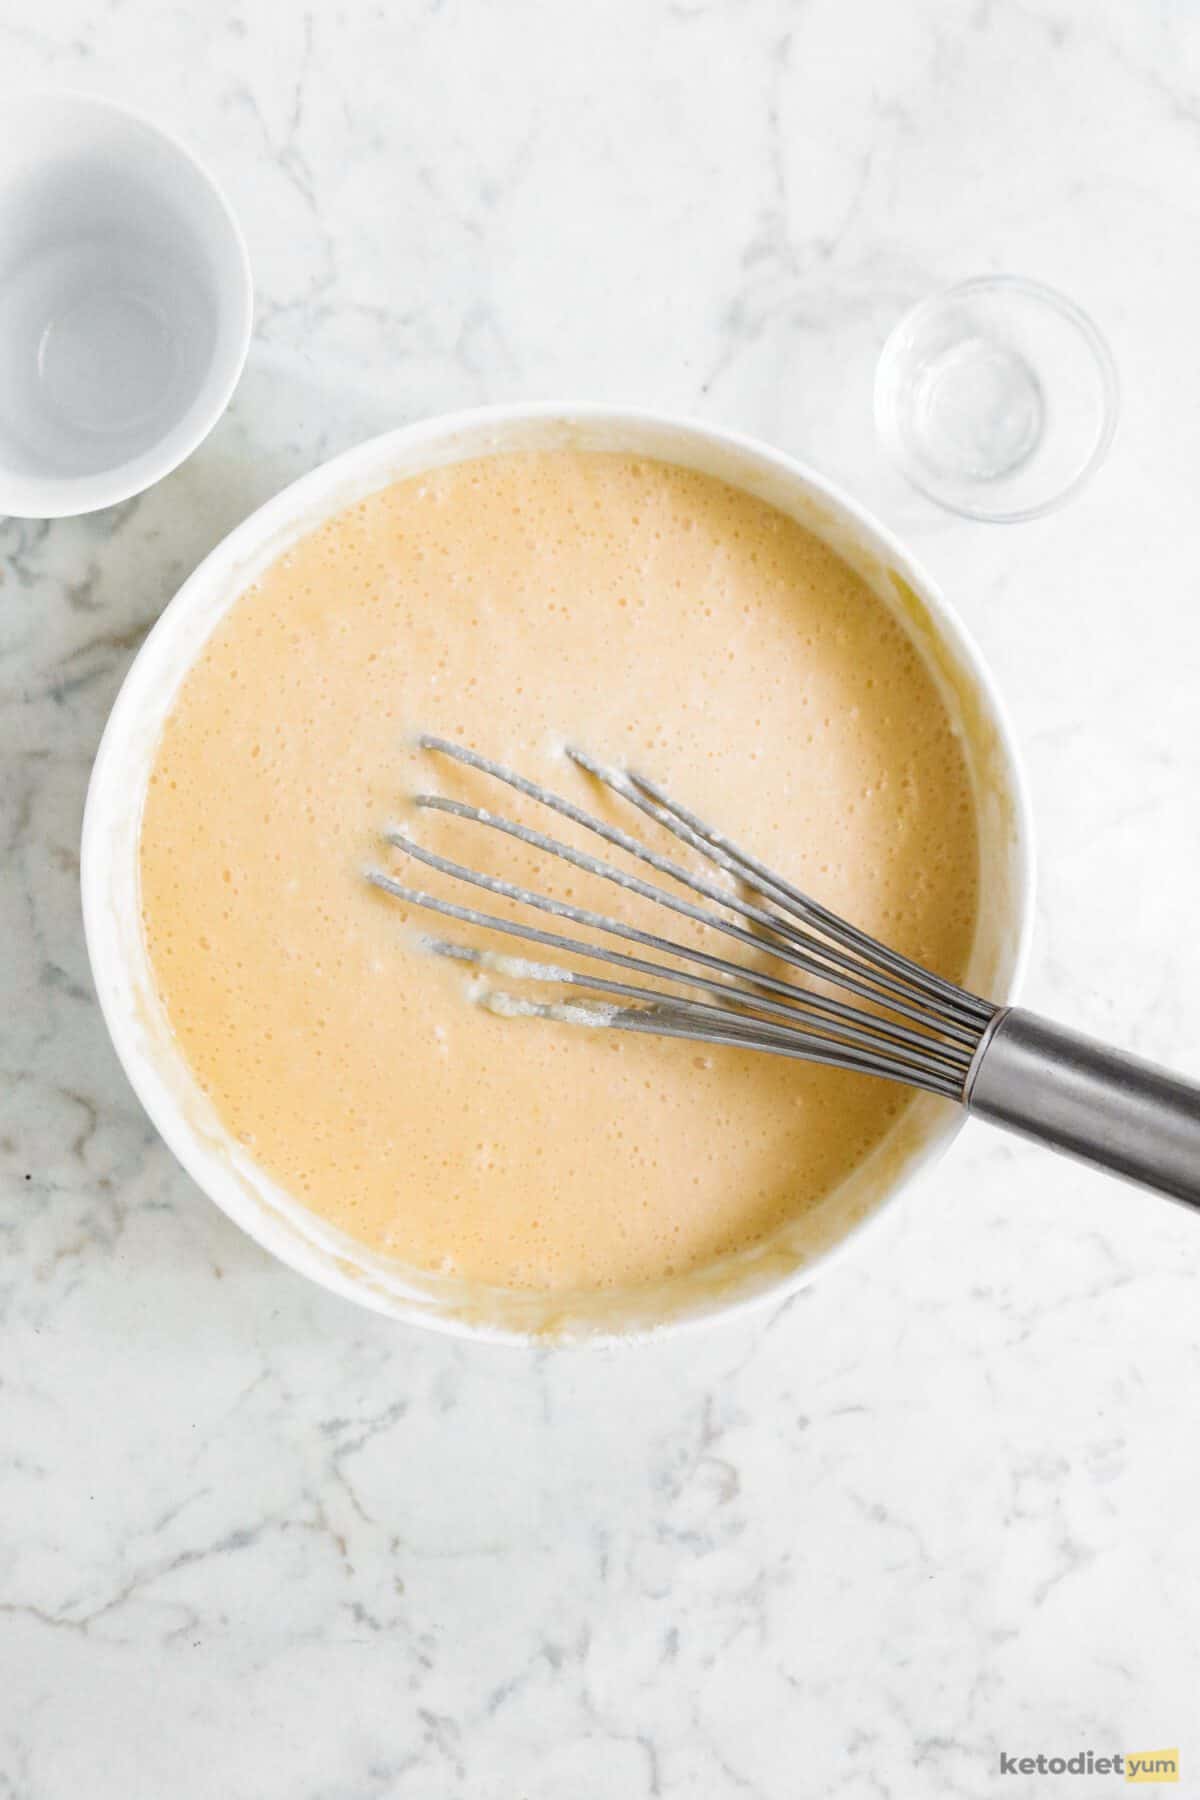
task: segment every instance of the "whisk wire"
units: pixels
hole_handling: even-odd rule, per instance
[[[656,903],[710,929],[726,933],[751,950],[762,951],[818,977],[836,980],[865,999],[885,1002],[895,1011],[924,1028],[927,1016],[914,1004],[910,993],[887,979],[860,973],[861,964],[801,933],[790,935],[781,929],[773,915],[694,880],[681,868],[676,878],[762,926],[760,932],[751,932],[718,915],[545,834],[498,815],[439,796],[418,795],[414,803],[422,809],[437,810],[491,828]],[[942,1027],[965,1043],[972,1042],[972,1034],[955,1020]],[[390,831],[384,834],[394,846],[411,849],[410,840]],[[523,888],[520,897],[525,904],[540,905],[545,898]],[[581,823],[588,822],[587,814],[577,813]]]
[[[905,987],[891,988],[877,964],[926,996],[926,1002],[949,1019],[967,1021],[977,1030],[977,1019],[991,1017],[991,1006],[903,957],[790,886],[691,813],[644,776],[610,767],[574,746],[566,747],[565,755],[596,780],[652,818],[719,869],[783,907],[854,952],[858,960],[847,963],[828,944],[775,913],[767,913],[656,852],[636,838],[512,770],[454,741],[426,734],[418,740],[421,747],[446,756],[502,782],[714,902],[753,919],[763,927],[843,966],[869,976],[903,997]],[[433,796],[419,796],[418,805],[438,805],[471,817],[473,811]],[[520,836],[520,828],[491,814],[473,812],[478,817]],[[555,846],[558,854],[573,855],[565,846]]]
[[[540,853],[614,884],[746,949],[856,995],[868,1009],[791,979],[501,878],[440,855],[393,826],[382,834],[394,849],[449,878],[600,935],[599,943],[478,909],[410,885],[381,869],[367,869],[367,880],[400,901],[448,918],[661,984],[650,988],[594,971],[543,964],[442,939],[425,940],[431,951],[509,978],[607,996],[604,1004],[533,999],[485,988],[478,997],[494,1011],[512,1016],[557,1020],[762,1051],[892,1079],[961,1100],[974,1056],[996,1008],[924,969],[833,914],[708,826],[644,776],[612,768],[573,748],[566,753],[579,768],[664,828],[717,872],[717,880],[685,867],[563,797],[451,740],[425,735],[419,745],[475,769],[554,811],[709,903],[705,906],[515,820],[441,795],[419,794],[416,805],[501,832]],[[614,938],[654,958],[613,947]]]
[[[490,875],[429,850],[395,829],[383,834],[390,844],[439,872],[512,901],[714,971],[733,982],[747,984],[786,1001],[789,1008],[820,1013],[857,1027],[865,1020],[874,1025],[874,1017],[834,997],[816,993],[764,972],[625,923]],[[947,1045],[905,1029],[904,1038],[913,1048],[929,1050],[943,1060],[954,1060],[965,1074],[972,1050],[968,1040]],[[397,884],[378,878],[378,871],[368,871],[368,878],[400,897],[413,897],[415,903],[460,917],[464,911],[428,894],[401,893]],[[511,922],[487,913],[472,915],[470,922],[546,942],[544,934],[534,936],[527,926],[517,931]],[[574,954],[605,961],[614,959],[611,949],[578,940],[560,940]],[[660,965],[647,965],[647,971],[674,981],[691,980],[685,972]],[[878,1035],[897,1036],[904,1028],[882,1019],[878,1021]],[[955,1028],[943,1027],[959,1041],[964,1035]],[[745,996],[746,1004],[757,1005],[755,996]],[[750,944],[759,949],[759,940],[749,937]],[[716,919],[714,928],[727,929]]]
[[[878,1068],[879,1037],[844,1027],[832,1035],[828,1023],[819,1019],[802,1033],[794,1026],[773,1026],[748,1013],[680,997],[665,1003],[661,992],[553,965],[537,965],[454,942],[427,938],[424,947],[433,953],[518,979],[553,982],[640,1003],[636,1012],[613,1008],[601,1013],[578,1006],[569,1012],[572,1021],[683,1036],[707,1042],[807,1055],[808,1060],[817,1060],[815,1053],[846,1043],[871,1053],[872,1068]],[[961,1083],[950,1069],[929,1071],[920,1063],[896,1055],[889,1060],[889,1069],[898,1078],[953,1096]],[[505,1016],[564,1017],[562,1004],[516,999],[507,993],[491,991],[483,1003]],[[754,996],[753,1005],[795,1018],[793,1010]],[[714,992],[729,992],[716,982],[704,984]],[[753,1026],[752,1041],[746,1035]]]
[[[696,817],[648,778],[633,771],[619,771],[601,763],[572,746],[566,752],[574,762],[725,871],[868,961],[868,966],[881,963],[908,987],[922,991],[930,1002],[952,1017],[990,1016],[992,1005],[920,967],[802,893]],[[787,920],[773,919],[774,928],[782,933],[796,932]]]

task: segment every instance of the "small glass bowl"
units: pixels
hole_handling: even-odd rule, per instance
[[[1080,308],[1054,290],[1017,276],[972,279],[920,302],[895,326],[880,355],[875,384],[875,421],[881,441],[913,485],[936,503],[961,515],[994,522],[1017,522],[1048,513],[1074,493],[1102,461],[1112,440],[1118,412],[1118,384],[1112,356],[1098,328]]]

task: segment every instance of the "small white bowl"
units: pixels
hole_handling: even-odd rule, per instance
[[[145,793],[161,730],[181,683],[227,609],[269,563],[327,518],[395,480],[493,452],[563,449],[623,451],[673,462],[739,486],[798,520],[850,562],[904,626],[943,692],[972,771],[980,838],[982,905],[966,982],[999,1002],[1012,999],[1024,960],[1032,906],[1031,832],[1024,788],[1007,719],[976,650],[949,607],[895,539],[832,486],[788,457],[731,432],[649,413],[592,406],[535,405],[488,409],[420,423],[369,441],[301,479],[249,518],[206,558],[163,613],[134,662],[115,704],[94,765],[84,820],[81,865],[84,924],[97,993],[114,1046],[144,1107],[179,1161],[217,1205],[279,1259],[335,1292],[402,1320],[481,1339],[625,1338],[725,1314],[750,1301],[782,1297],[803,1284],[957,1134],[964,1117],[961,1107],[919,1094],[891,1132],[836,1190],[762,1245],[653,1288],[610,1294],[526,1294],[413,1271],[376,1255],[328,1226],[273,1183],[226,1131],[186,1065],[158,999],[141,928],[138,846]]]
[[[234,216],[212,179],[190,153],[156,125],[111,102],[68,92],[6,98],[0,153],[0,514],[43,519],[81,514],[124,501],[170,472],[204,439],[228,404],[245,360],[252,323],[252,284],[247,250]]]

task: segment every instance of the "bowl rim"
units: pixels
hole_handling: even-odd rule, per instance
[[[128,725],[135,723],[150,658],[222,576],[232,586],[239,570],[270,549],[273,555],[351,502],[347,494],[375,492],[400,476],[388,472],[400,455],[528,424],[649,429],[723,450],[784,478],[849,524],[856,538],[882,553],[930,611],[941,639],[950,643],[981,697],[1003,759],[1014,849],[1012,963],[1000,1004],[1012,1004],[1025,975],[1033,923],[1034,843],[1028,785],[1006,706],[971,633],[899,539],[834,482],[753,436],[685,416],[603,402],[540,401],[486,406],[434,415],[375,435],[308,471],[250,514],[206,555],[169,600],[127,669],[99,742],[87,790],[81,831],[80,878],[85,943],[102,1018],[126,1076],[155,1129],[204,1195],[275,1259],[334,1293],[397,1321],[476,1341],[522,1346],[547,1343],[622,1344],[689,1329],[769,1304],[780,1305],[831,1267],[889,1214],[909,1185],[947,1150],[967,1120],[964,1108],[889,1181],[873,1204],[826,1248],[749,1291],[691,1305],[645,1327],[586,1328],[577,1333],[528,1329],[426,1306],[394,1294],[385,1301],[365,1281],[343,1271],[335,1252],[273,1241],[263,1226],[262,1211],[239,1194],[234,1180],[218,1195],[200,1156],[201,1132],[174,1107],[161,1106],[146,1086],[152,1081],[128,1014],[118,1012],[101,962],[99,916],[106,899],[108,807],[116,803]],[[470,444],[462,456],[433,467],[489,452],[485,444]],[[121,967],[127,990],[134,986],[133,970]],[[378,473],[374,486],[354,485]]]
[[[228,293],[229,345],[222,358],[215,357],[201,394],[189,410],[171,423],[151,447],[95,474],[60,477],[18,477],[10,481],[0,471],[0,516],[40,520],[85,516],[135,498],[179,468],[205,441],[227,409],[243,373],[253,333],[254,313],[253,272],[246,237],[225,191],[206,162],[183,139],[139,107],[82,88],[66,86],[38,86],[27,91],[2,90],[11,116],[46,105],[66,105],[128,123],[168,147],[190,170],[215,203],[233,251],[237,277],[237,291]],[[160,448],[177,437],[177,441],[164,458]],[[186,434],[179,430],[193,412]]]

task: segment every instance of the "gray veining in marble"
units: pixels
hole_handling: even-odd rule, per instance
[[[257,334],[232,412],[186,466],[142,499],[78,522],[0,522],[0,1786],[4,1800],[924,1800],[1052,1793],[1047,1780],[999,1775],[999,1754],[1181,1746],[1184,1794],[1200,1792],[1200,1220],[973,1129],[859,1258],[783,1309],[628,1354],[497,1353],[403,1331],[326,1296],[274,1265],[195,1192],[150,1131],[111,1054],[94,1005],[80,931],[76,849],[86,777],[108,707],[142,636],[193,563],[263,498],[334,451],[404,419],[485,400],[573,396],[635,401],[722,421],[769,438],[847,482],[921,553],[985,647],[1028,755],[1043,862],[1031,999],[1199,1074],[1200,481],[1200,12],[1182,2],[944,0],[436,0],[387,6],[0,0],[0,68],[15,87],[62,82],[134,100],[182,133],[224,180],[247,232],[259,291]],[[1113,342],[1124,386],[1124,420],[1107,468],[1064,513],[1011,531],[953,522],[910,493],[878,457],[869,420],[873,358],[899,309],[943,280],[1005,268],[1057,283],[1091,309]],[[1103,1800],[1115,1779],[1064,1781]]]

